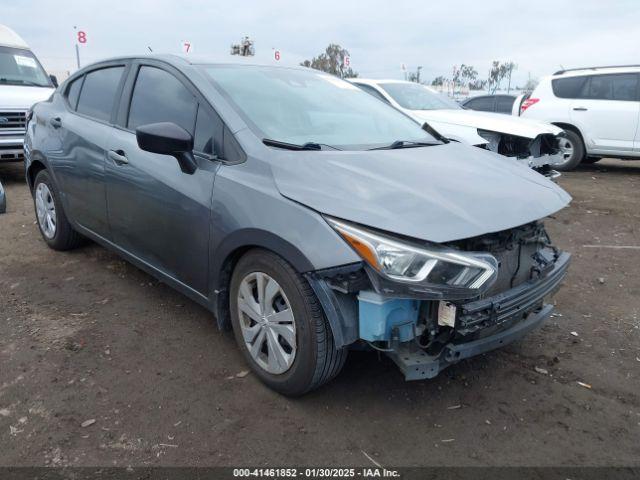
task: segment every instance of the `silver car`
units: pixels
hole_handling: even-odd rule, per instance
[[[541,220],[566,206],[571,199],[561,188],[530,169],[490,152],[433,137],[408,117],[347,82],[309,69],[191,63],[176,56],[123,57],[87,66],[67,79],[48,101],[37,104],[28,115],[25,168],[43,241],[56,250],[72,249],[89,237],[212,311],[220,328],[232,327],[239,346],[252,370],[268,386],[287,395],[302,395],[337,376],[351,347],[363,347],[388,353],[409,380],[431,378],[448,365],[514,341],[546,320],[553,308],[543,300],[556,289],[566,273],[570,256],[552,245]]]

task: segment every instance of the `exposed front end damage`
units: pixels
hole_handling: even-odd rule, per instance
[[[560,142],[564,134],[544,133],[532,138],[479,129],[478,134],[489,142],[478,146],[508,157],[514,158],[529,167],[548,177],[556,178],[561,175],[552,168],[564,162],[564,154],[560,148]]]
[[[523,226],[442,245],[450,251],[481,258],[485,256],[495,259],[495,271],[477,295],[464,297],[461,289],[449,288],[443,292],[416,284],[395,282],[365,262],[309,273],[307,277],[323,306],[332,328],[337,346],[361,345],[385,352],[397,364],[407,380],[431,378],[453,363],[500,347],[518,339],[544,322],[551,314],[553,306],[545,302],[556,290],[566,275],[571,256],[552,245],[542,223],[534,222]]]

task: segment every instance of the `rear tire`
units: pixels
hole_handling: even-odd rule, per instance
[[[235,338],[248,364],[261,381],[274,390],[287,396],[299,396],[317,388],[334,378],[341,371],[347,356],[347,348],[336,349],[330,327],[319,302],[307,281],[286,261],[272,252],[261,249],[250,250],[240,259],[233,272],[230,288],[230,312]],[[260,287],[264,293],[259,294]],[[247,308],[250,304],[249,314]]]
[[[569,171],[574,169],[582,162],[585,157],[585,148],[582,139],[578,133],[572,130],[565,130],[566,137],[560,140],[560,150],[565,153],[565,160],[563,164],[553,166],[554,169],[561,171]]]
[[[37,175],[34,182],[33,192],[34,204],[38,226],[42,237],[49,247],[55,250],[62,251],[73,249],[81,245],[83,241],[83,237],[74,230],[68,221],[62,205],[58,191],[47,170],[41,170]]]

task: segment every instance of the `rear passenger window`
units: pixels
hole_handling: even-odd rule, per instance
[[[83,76],[73,81],[68,87],[67,92],[67,99],[71,108],[74,110],[76,109],[80,92],[80,90],[82,83],[84,77]]]
[[[101,120],[106,121],[110,121],[116,95],[124,69],[124,67],[120,66],[118,67],[110,67],[97,70],[87,73],[80,94],[76,112]]]
[[[552,87],[555,97],[572,99],[579,98],[580,93],[588,77],[581,76],[579,77],[572,77],[556,79],[552,80]]]
[[[180,126],[193,135],[196,116],[197,103],[195,98],[187,88],[173,75],[159,68],[147,66],[142,66],[139,71],[134,88],[129,111],[128,128],[134,129],[141,125],[160,122],[172,122]]]
[[[196,127],[194,137],[194,151],[210,155],[214,155],[222,156],[223,126],[223,122],[217,114],[211,114],[204,106],[199,106],[196,123]]]
[[[496,108],[496,112],[501,113],[511,114],[515,98],[511,97],[501,96],[503,97],[497,97]]]
[[[494,97],[482,97],[484,98],[479,98],[471,100],[467,105],[467,108],[473,109],[473,110],[490,112],[494,111]]]
[[[637,84],[637,74],[616,74],[614,75],[597,75],[591,76],[589,82],[584,90],[584,94],[581,98],[589,99],[631,101],[636,100]]]

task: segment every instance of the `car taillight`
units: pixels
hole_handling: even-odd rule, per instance
[[[520,112],[521,114],[530,107],[540,101],[539,100],[538,98],[530,98],[525,100],[524,100],[522,104],[521,103]]]

